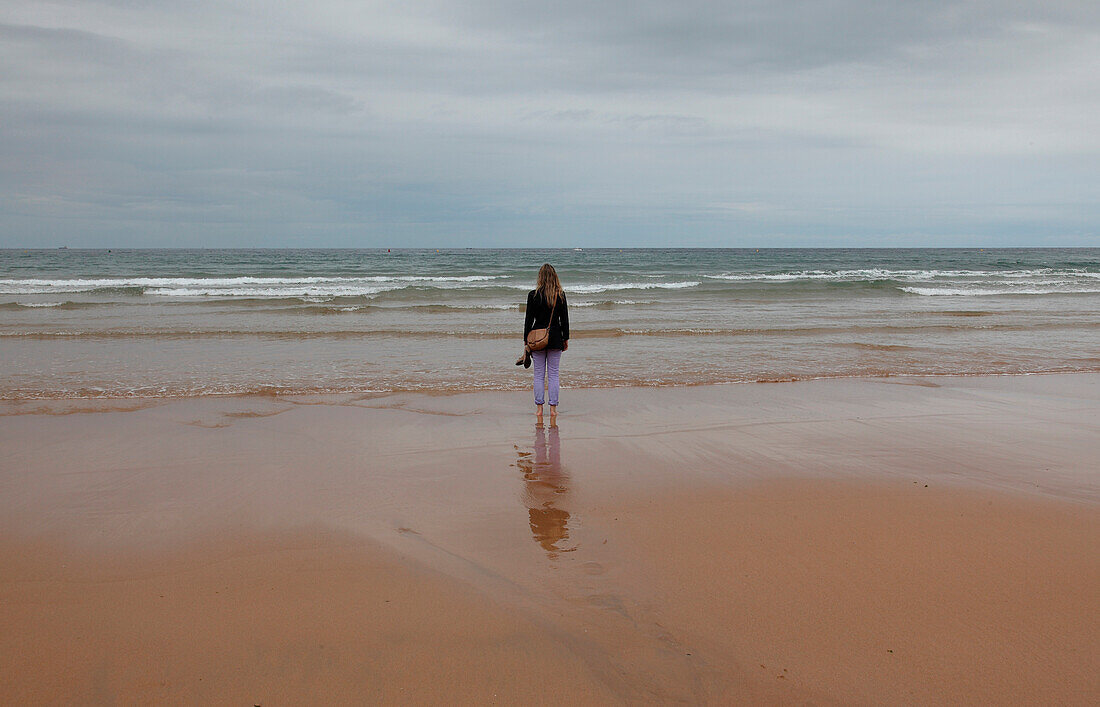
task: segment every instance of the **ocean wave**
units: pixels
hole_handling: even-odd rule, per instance
[[[572,308],[585,308],[610,309],[620,306],[626,306],[654,304],[654,301],[643,301],[626,299],[620,300],[598,300],[575,302],[571,302],[569,306]]]
[[[992,296],[1017,295],[1091,294],[1100,293],[1100,288],[1063,286],[1047,287],[1022,286],[1018,287],[984,287],[932,287],[907,286],[898,288],[904,292],[924,296]]]
[[[529,283],[507,283],[498,281],[508,276],[434,277],[408,276],[404,277],[339,278],[148,278],[80,280],[0,280],[0,295],[105,294],[181,299],[283,300],[296,299],[314,303],[328,301],[333,298],[372,297],[387,293],[407,293],[413,297],[418,292],[423,296],[437,296],[440,291],[455,293],[471,291],[486,295],[506,293],[531,289]],[[698,285],[698,281],[691,282],[583,284],[566,287],[567,292],[583,294],[632,289],[676,289]]]
[[[107,305],[108,307],[111,303],[79,302],[69,301],[28,302],[20,302],[16,301],[0,303],[0,310],[17,311],[28,309],[47,309],[72,310]]]
[[[1100,329],[1100,321],[1013,323],[993,323],[965,318],[954,323],[898,324],[727,328],[715,327],[588,327],[574,331],[573,338],[579,341],[625,337],[679,338],[683,337],[722,338],[773,338],[777,339],[830,337],[829,345],[838,337],[917,336],[971,332],[1022,332]],[[93,330],[75,330],[12,329],[0,330],[0,337],[12,340],[191,340],[245,338],[280,340],[338,340],[384,338],[409,339],[432,339],[509,340],[520,336],[514,329],[496,327],[486,330],[464,329],[383,327],[379,328],[283,329],[212,328],[204,329],[180,328],[116,328]],[[338,314],[338,310],[333,308],[319,313]]]
[[[530,290],[530,283],[505,274],[445,275],[387,275],[292,277],[128,277],[49,279],[42,278],[0,279],[0,295],[55,295],[73,293],[154,297],[164,300],[275,300],[297,298],[310,303],[323,303],[335,298],[373,298],[384,294],[387,299],[438,299],[441,291],[512,299],[508,292]],[[813,285],[893,290],[913,294],[964,294],[963,290],[974,290],[974,294],[1055,294],[1063,291],[1096,292],[1099,272],[1068,268],[1040,268],[1005,270],[860,268],[829,270],[795,270],[784,272],[731,272],[695,275],[695,279],[672,280],[677,276],[669,273],[636,275],[634,280],[622,282],[592,282],[600,277],[594,273],[565,285],[567,293],[583,295],[629,291],[688,290],[708,283],[712,289],[722,284],[767,287],[784,284],[807,287]],[[935,289],[951,289],[957,292],[931,292]],[[598,306],[584,302],[577,306]]]
[[[243,304],[252,305],[248,310],[259,312],[267,311],[297,314],[336,314],[352,312],[400,312],[407,311],[434,314],[451,314],[463,312],[523,312],[526,306],[518,301],[507,303],[433,303],[391,302],[355,303],[355,298],[324,298],[290,297],[266,300],[261,298],[225,300],[224,304]],[[571,302],[570,308],[613,309],[617,307],[654,304],[655,301],[623,300],[602,300]]]
[[[50,302],[19,302],[19,306],[47,308],[71,306],[69,302],[55,303],[54,297],[75,293],[99,295],[103,303],[131,301],[132,297],[149,297],[163,303],[263,303],[297,305],[328,304],[341,307],[335,311],[353,311],[371,302],[396,307],[437,306],[468,310],[513,310],[522,303],[514,292],[530,289],[530,283],[505,274],[442,275],[385,275],[293,277],[102,277],[65,279],[19,278],[0,279],[0,296],[42,296]],[[744,297],[755,288],[765,297],[813,294],[814,288],[849,290],[879,296],[969,296],[1091,294],[1100,293],[1100,272],[1070,268],[1026,268],[999,270],[949,269],[854,268],[830,270],[824,269],[777,272],[733,272],[693,275],[665,273],[639,273],[625,281],[599,282],[600,275],[594,271],[566,285],[565,290],[572,295],[598,295],[602,293],[684,291],[696,289],[700,297],[714,297],[731,291]],[[577,298],[573,305],[580,308],[607,308],[637,304],[655,304],[628,299]],[[455,297],[476,300],[471,303],[451,303]]]
[[[400,310],[407,309],[435,313],[448,313],[458,311],[518,311],[523,308],[519,303],[499,304],[453,304],[436,303],[432,304],[391,305],[384,308],[390,310]]]
[[[162,287],[146,289],[144,294],[152,296],[189,298],[206,297],[245,297],[259,299],[269,298],[274,299],[297,298],[310,303],[326,302],[336,297],[358,297],[375,295],[379,293],[404,287],[400,285],[388,286],[379,285],[375,286],[305,286],[301,287],[287,286],[256,288],[248,288],[176,287]]]
[[[333,301],[322,306],[314,306],[296,307],[289,310],[284,310],[297,314],[301,313],[334,314],[350,312],[382,311],[399,312],[409,310],[417,312],[436,314],[450,314],[461,312],[521,311],[523,307],[520,303],[498,304],[451,304],[447,303],[413,304],[346,304]]]
[[[287,292],[304,293],[308,296],[355,294],[367,294],[414,285],[439,287],[445,289],[483,286],[510,277],[505,275],[426,276],[413,275],[379,275],[375,276],[303,277],[145,277],[49,279],[0,279],[0,294],[37,294],[124,291],[164,296],[242,296],[265,297],[298,296],[281,294]]]
[[[718,274],[703,275],[705,279],[739,282],[755,282],[759,281],[784,282],[807,280],[854,281],[894,280],[899,281],[927,281],[947,278],[984,280],[1001,278],[1005,279],[1064,278],[1100,278],[1100,273],[1077,269],[1064,269],[1046,268],[1015,270],[958,270],[866,268],[868,269],[811,270],[771,273],[742,273],[730,272]]]
[[[684,289],[699,286],[701,281],[664,282],[638,282],[571,285],[564,288],[567,293],[588,294],[594,294],[609,291],[661,289]]]

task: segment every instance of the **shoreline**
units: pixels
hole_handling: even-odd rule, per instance
[[[205,392],[188,395],[109,395],[37,397],[0,397],[0,407],[33,403],[53,403],[107,401],[148,401],[151,403],[211,399],[258,398],[293,399],[299,397],[328,397],[334,400],[351,397],[364,400],[397,395],[456,396],[475,394],[513,394],[527,391],[530,386],[524,385],[511,388],[452,388],[350,389],[316,389],[277,388],[251,391]],[[645,383],[574,386],[562,385],[561,391],[610,391],[628,389],[655,390],[804,383],[823,381],[880,381],[885,382],[926,379],[1023,378],[1029,377],[1095,375],[1100,374],[1100,367],[1082,369],[1011,372],[887,373],[865,373],[706,382]],[[21,413],[5,413],[0,410],[0,415]]]
[[[55,402],[5,417],[0,438],[0,697],[19,701],[332,701],[719,702],[1031,701],[1085,703],[1099,691],[1100,627],[1092,601],[1100,589],[1100,374],[800,381],[781,386],[569,389],[557,428],[535,428],[526,394],[499,392],[435,395],[240,397]]]

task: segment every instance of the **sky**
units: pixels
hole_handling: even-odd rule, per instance
[[[6,1],[0,5],[0,247],[197,247],[1056,246],[1100,246],[1100,3],[1089,0],[917,0],[587,1],[232,2],[200,0]]]

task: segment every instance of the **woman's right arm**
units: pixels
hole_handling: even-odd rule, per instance
[[[527,340],[527,336],[533,327],[534,319],[534,307],[533,298],[534,292],[528,292],[525,316],[525,320],[523,337],[524,343]]]

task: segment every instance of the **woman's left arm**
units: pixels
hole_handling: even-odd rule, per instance
[[[560,320],[561,332],[563,343],[563,350],[568,349],[569,329],[569,325],[568,306],[564,292],[561,295],[561,303],[562,307],[560,311]]]

